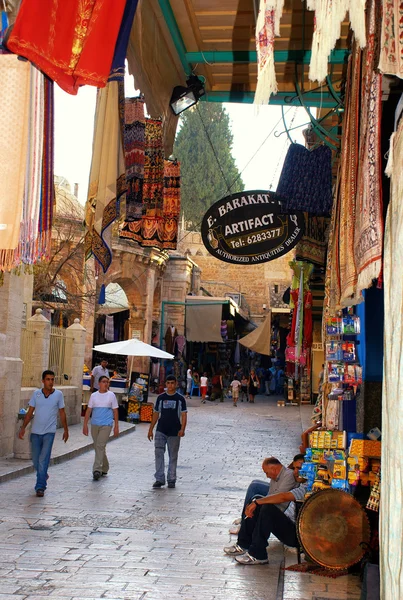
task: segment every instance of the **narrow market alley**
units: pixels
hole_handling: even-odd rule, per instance
[[[0,506],[0,600],[80,599],[183,600],[290,600],[359,599],[358,577],[351,576],[332,579],[280,570],[285,557],[287,564],[297,563],[297,557],[275,540],[270,540],[270,565],[248,567],[240,565],[221,551],[230,541],[228,529],[239,514],[245,489],[252,478],[263,478],[260,466],[263,456],[275,455],[286,465],[298,451],[303,420],[309,418],[311,407],[277,407],[275,398],[258,396],[255,405],[243,404],[234,409],[231,402],[202,404],[194,397],[189,403],[188,427],[179,453],[177,489],[152,489],[154,466],[154,447],[147,439],[148,424],[141,422],[134,431],[111,443],[107,448],[112,471],[108,476],[97,482],[91,478],[92,451],[50,468],[49,486],[44,498],[35,498],[33,473],[1,483]]]

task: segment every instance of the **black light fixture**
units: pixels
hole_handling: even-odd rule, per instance
[[[176,86],[173,91],[170,101],[170,105],[172,110],[175,115],[178,115],[184,111],[197,103],[201,96],[205,94],[204,84],[196,75],[192,75],[187,78],[187,87],[181,86]]]

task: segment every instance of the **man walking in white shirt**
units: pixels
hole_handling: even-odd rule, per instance
[[[108,362],[106,359],[102,359],[100,365],[95,366],[92,371],[90,383],[90,389],[91,393],[98,391],[99,387],[99,380],[103,375],[109,379],[109,371],[107,368]]]

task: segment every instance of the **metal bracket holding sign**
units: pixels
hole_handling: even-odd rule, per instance
[[[217,259],[233,264],[248,265],[268,262],[286,254],[294,247],[303,235],[304,225],[303,213],[295,211],[291,214],[285,214],[280,197],[273,192],[260,190],[241,192],[224,197],[209,208],[202,221],[201,232],[203,242],[208,251]]]

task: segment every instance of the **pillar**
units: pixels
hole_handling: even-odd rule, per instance
[[[86,329],[80,323],[77,317],[71,326],[67,328],[66,335],[69,340],[69,354],[66,366],[69,377],[69,384],[75,388],[74,392],[67,403],[65,397],[66,407],[66,412],[69,424],[79,423],[81,415],[82,395],[82,391],[83,385],[82,381],[86,341]]]
[[[31,361],[31,370],[30,374],[31,384],[34,387],[40,387],[42,379],[42,372],[48,368],[49,362],[50,336],[51,325],[49,320],[42,315],[42,309],[38,308],[33,316],[27,320],[27,328],[35,333],[32,340]]]
[[[24,275],[18,276],[13,274],[5,273],[3,283],[0,287],[0,456],[9,456],[13,455],[15,430],[17,416],[20,406],[22,366],[20,355],[20,345],[22,325],[24,286],[25,282]]]

